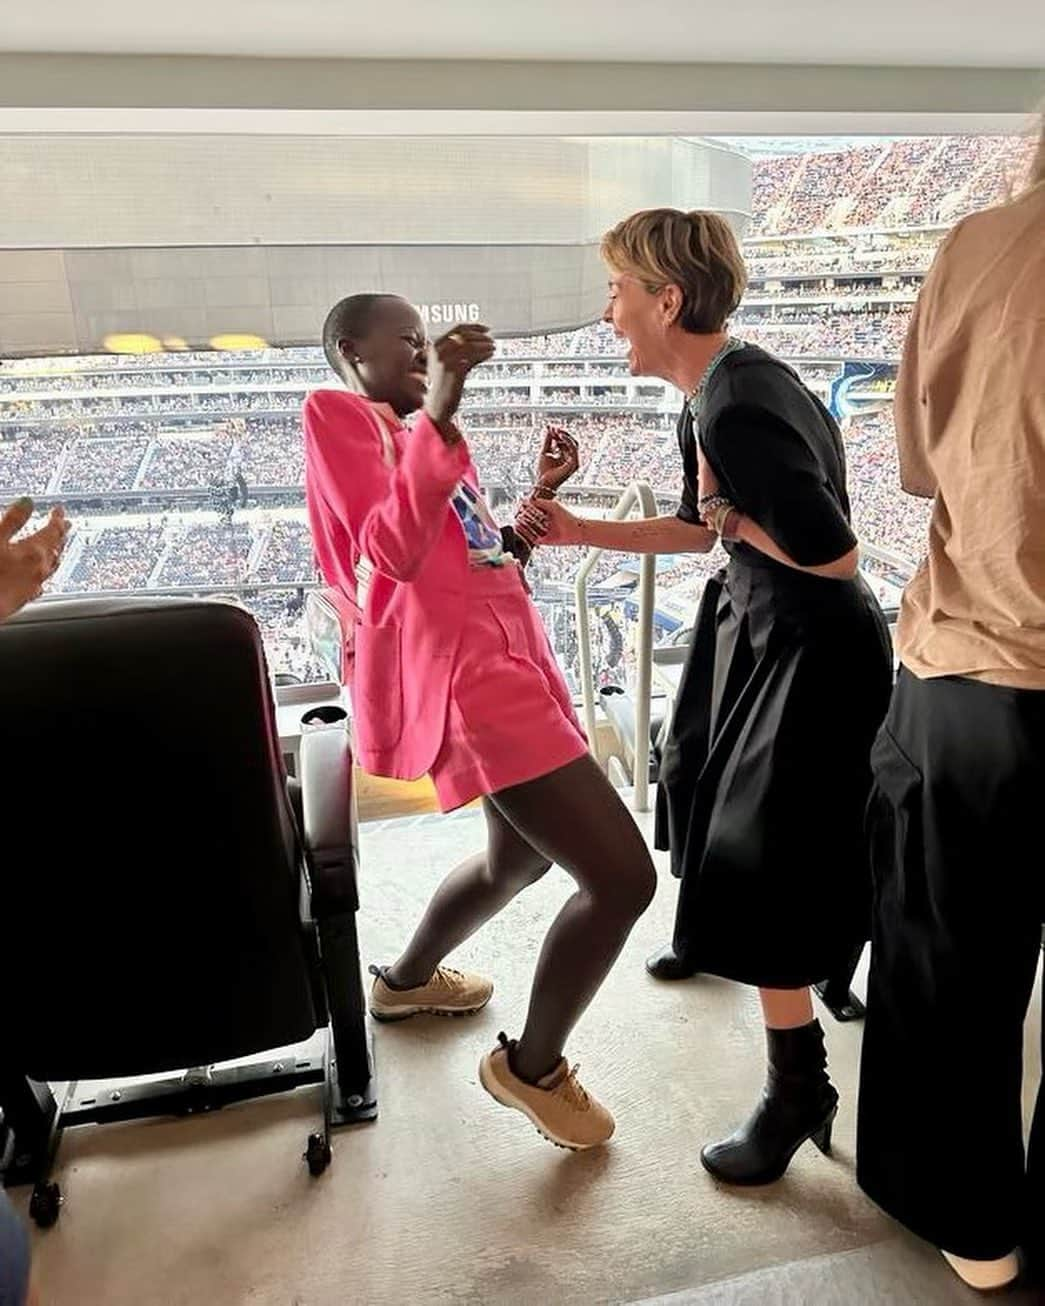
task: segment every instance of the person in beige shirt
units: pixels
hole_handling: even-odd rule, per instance
[[[897,632],[901,671],[889,714],[872,751],[875,785],[868,814],[875,883],[872,960],[860,1099],[858,1178],[865,1191],[892,1215],[940,1248],[965,1282],[985,1289],[1015,1280],[1021,1266],[1014,1249],[1040,1255],[1045,1234],[1045,1090],[1039,1090],[1029,1149],[1025,1154],[1021,1113],[1023,1026],[1037,968],[1045,907],[1040,815],[1045,784],[1045,132],[1027,186],[1016,199],[961,221],[940,248],[915,309],[897,385],[895,416],[903,487],[934,500],[927,558],[905,592]]]
[[[1014,202],[976,215],[959,224],[943,244],[915,310],[897,386],[895,415],[902,483],[909,493],[934,498],[928,557],[904,595],[897,635],[902,664],[921,679],[958,674],[998,685],[1045,690],[1045,183],[1039,183]]]

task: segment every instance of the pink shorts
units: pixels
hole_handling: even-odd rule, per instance
[[[517,565],[501,567],[479,567],[469,571],[468,613],[451,679],[447,717],[442,745],[430,773],[442,811],[449,811],[477,798],[545,775],[583,756],[589,747],[573,708],[571,696],[553,653],[538,612],[525,588]]]

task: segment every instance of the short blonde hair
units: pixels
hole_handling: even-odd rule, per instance
[[[678,321],[683,330],[700,335],[721,331],[742,297],[748,279],[737,240],[728,222],[717,214],[699,210],[686,212],[668,207],[637,212],[606,233],[601,244],[601,256],[614,271],[634,275],[652,294],[672,283],[681,289],[684,300]]]

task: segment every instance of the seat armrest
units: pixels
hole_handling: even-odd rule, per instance
[[[323,728],[306,729],[302,736],[299,759],[302,833],[310,870],[312,917],[318,919],[358,908],[356,819],[353,786],[353,762],[348,731],[342,722]]]

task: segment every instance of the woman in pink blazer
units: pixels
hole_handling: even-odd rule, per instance
[[[522,1111],[550,1141],[576,1150],[605,1142],[615,1129],[612,1114],[586,1093],[562,1056],[566,1037],[593,997],[655,889],[655,873],[643,840],[625,807],[589,752],[565,684],[523,579],[519,557],[533,538],[533,516],[503,534],[481,496],[466,440],[454,420],[468,371],[491,356],[494,343],[483,326],[461,326],[430,346],[419,313],[406,301],[390,295],[356,295],[335,304],[323,328],[326,357],[349,391],[317,391],[305,403],[306,492],[317,557],[327,582],[339,589],[358,616],[344,674],[352,697],[355,745],[361,765],[374,774],[411,779],[429,773],[444,811],[482,797],[488,830],[487,848],[456,867],[436,892],[407,948],[391,966],[374,969],[371,1011],[379,1019],[401,1019],[423,1012],[462,1014],[480,1010],[493,994],[491,981],[442,966],[443,958],[557,862],[578,884],[549,930],[537,964],[526,1022],[519,1040],[501,1038],[480,1064],[480,1082],[500,1103]],[[402,419],[423,409],[410,431]]]

